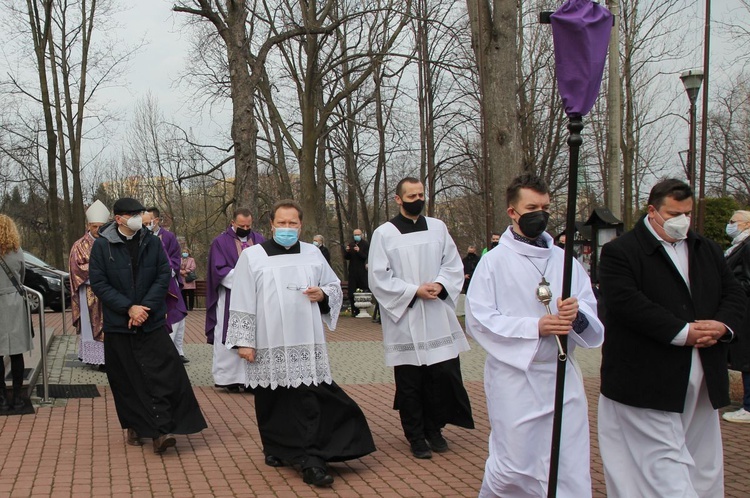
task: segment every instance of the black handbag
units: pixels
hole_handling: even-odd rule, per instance
[[[33,322],[30,315],[30,310],[28,300],[28,295],[26,291],[20,284],[13,273],[11,271],[4,259],[0,255],[0,264],[14,287],[15,287],[24,300],[25,305],[27,309],[27,313],[29,317],[29,325],[32,337],[33,338],[35,337],[35,333],[34,329]]]
[[[191,271],[187,273],[184,279],[187,283],[197,280],[197,276],[195,272],[196,271]]]

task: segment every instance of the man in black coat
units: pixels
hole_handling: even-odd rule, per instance
[[[462,262],[464,267],[464,280],[463,287],[461,293],[466,294],[469,285],[474,272],[479,262],[479,257],[476,253],[476,246],[472,244],[468,246],[467,255],[463,258]]]
[[[121,427],[126,430],[126,442],[131,445],[142,445],[141,438],[152,438],[154,453],[161,453],[176,443],[175,434],[189,434],[199,432],[207,426],[195,397],[184,367],[166,327],[166,295],[171,275],[170,266],[160,240],[142,225],[142,214],[145,209],[136,199],[120,198],[113,206],[115,220],[103,226],[91,252],[89,276],[92,289],[103,305],[104,352],[108,378]]]
[[[713,242],[689,230],[694,198],[690,186],[678,180],[668,178],[654,186],[648,199],[648,214],[629,232],[603,247],[599,271],[605,329],[601,371],[601,394],[599,402],[599,443],[604,466],[608,497],[650,496],[723,496],[723,468],[721,436],[717,409],[728,404],[727,346],[740,326],[744,310],[744,293],[726,265],[721,249]]]
[[[352,312],[352,316],[356,316],[359,312],[354,303],[354,293],[359,289],[369,292],[367,269],[367,261],[369,249],[369,243],[364,239],[362,230],[357,228],[353,232],[353,239],[345,248],[344,259],[349,261],[348,272],[348,297]]]

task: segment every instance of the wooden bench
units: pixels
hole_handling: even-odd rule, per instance
[[[195,291],[195,308],[206,308],[206,280],[196,280],[195,282],[196,286]]]

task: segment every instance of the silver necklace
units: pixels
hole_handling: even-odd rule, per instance
[[[545,277],[547,268],[549,263],[549,258],[547,259],[543,270],[540,270],[538,266],[533,262],[533,260],[526,255],[523,256],[526,257],[526,258],[538,272],[541,276],[542,278],[539,284],[540,288],[542,286],[549,286],[549,282],[547,282]]]

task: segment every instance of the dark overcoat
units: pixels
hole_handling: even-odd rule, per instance
[[[745,314],[742,326],[737,331],[737,340],[730,345],[729,358],[729,367],[734,370],[745,372],[750,372],[750,238],[746,238],[727,258],[727,263],[734,276],[743,288],[745,299]]]

